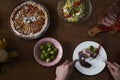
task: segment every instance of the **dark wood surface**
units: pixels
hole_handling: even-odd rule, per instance
[[[102,0],[91,0],[93,8],[92,13],[88,20],[81,24],[70,24],[65,22],[58,16],[56,8],[59,0],[38,0],[38,1],[43,3],[47,8],[50,14],[50,25],[46,33],[41,37],[37,39],[33,40],[25,40],[15,36],[11,31],[9,27],[10,27],[9,22],[9,17],[12,10],[15,6],[25,0],[0,0],[0,37],[5,37],[9,38],[14,42],[14,46],[18,53],[19,53],[19,57],[12,63],[11,70],[8,72],[1,74],[0,75],[0,80],[54,80],[55,78],[55,71],[56,67],[62,63],[67,59],[72,60],[72,55],[75,47],[80,43],[84,41],[90,40],[98,42],[101,42],[106,51],[108,56],[108,60],[113,61],[120,63],[120,46],[120,33],[114,34],[116,35],[111,35],[107,33],[101,33],[94,37],[90,37],[87,35],[87,31],[97,23],[98,16],[102,14],[104,11],[106,9],[114,2],[117,0],[106,0],[108,1]],[[33,56],[33,50],[35,43],[43,37],[52,37],[58,40],[62,44],[64,52],[61,61],[56,65],[52,67],[44,67],[38,64],[35,60]],[[70,80],[113,80],[107,68],[105,68],[100,74],[93,76],[87,76],[83,75],[80,73],[75,69],[72,75],[71,76]]]

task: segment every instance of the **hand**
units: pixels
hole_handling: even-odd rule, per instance
[[[108,68],[110,72],[114,79],[115,80],[120,80],[120,65],[114,62],[115,63],[112,63],[108,61],[106,61],[107,65]]]
[[[70,62],[68,60],[66,61],[61,65],[56,68],[56,79],[54,80],[68,80],[68,79],[73,71],[75,63],[77,62],[77,60]]]

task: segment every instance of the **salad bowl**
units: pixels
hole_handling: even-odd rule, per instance
[[[92,10],[92,6],[90,0],[62,0],[60,1],[59,2],[57,8],[58,14],[61,18],[67,22],[74,23],[81,23],[88,19],[90,17]]]

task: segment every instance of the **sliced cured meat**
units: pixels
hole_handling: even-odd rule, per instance
[[[111,26],[105,19],[104,17],[101,21],[101,24],[105,26]]]
[[[119,2],[113,3],[113,4],[103,16],[104,17],[100,17],[98,24],[94,27],[88,31],[88,35],[93,36],[97,34],[97,33],[104,32],[111,32],[109,31],[115,32],[120,31],[120,25],[119,27],[115,25],[117,24],[118,24],[118,23],[120,19],[120,0]]]
[[[108,18],[110,17],[108,15],[106,18],[105,16],[105,20],[109,25],[110,23],[110,26],[114,24],[116,22],[111,20],[113,19]]]
[[[109,19],[111,19],[114,23],[115,21],[116,17],[113,15],[109,13],[107,15]]]
[[[110,14],[115,16],[116,18],[119,17],[120,17],[120,2],[116,2],[118,3],[114,3],[109,9],[107,13],[111,13]]]

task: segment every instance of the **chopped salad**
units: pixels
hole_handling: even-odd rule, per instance
[[[80,0],[66,0],[66,2],[63,8],[63,13],[65,20],[69,21],[70,22],[78,22],[79,20],[80,19],[81,19],[85,16],[84,11],[85,13],[85,4]]]

